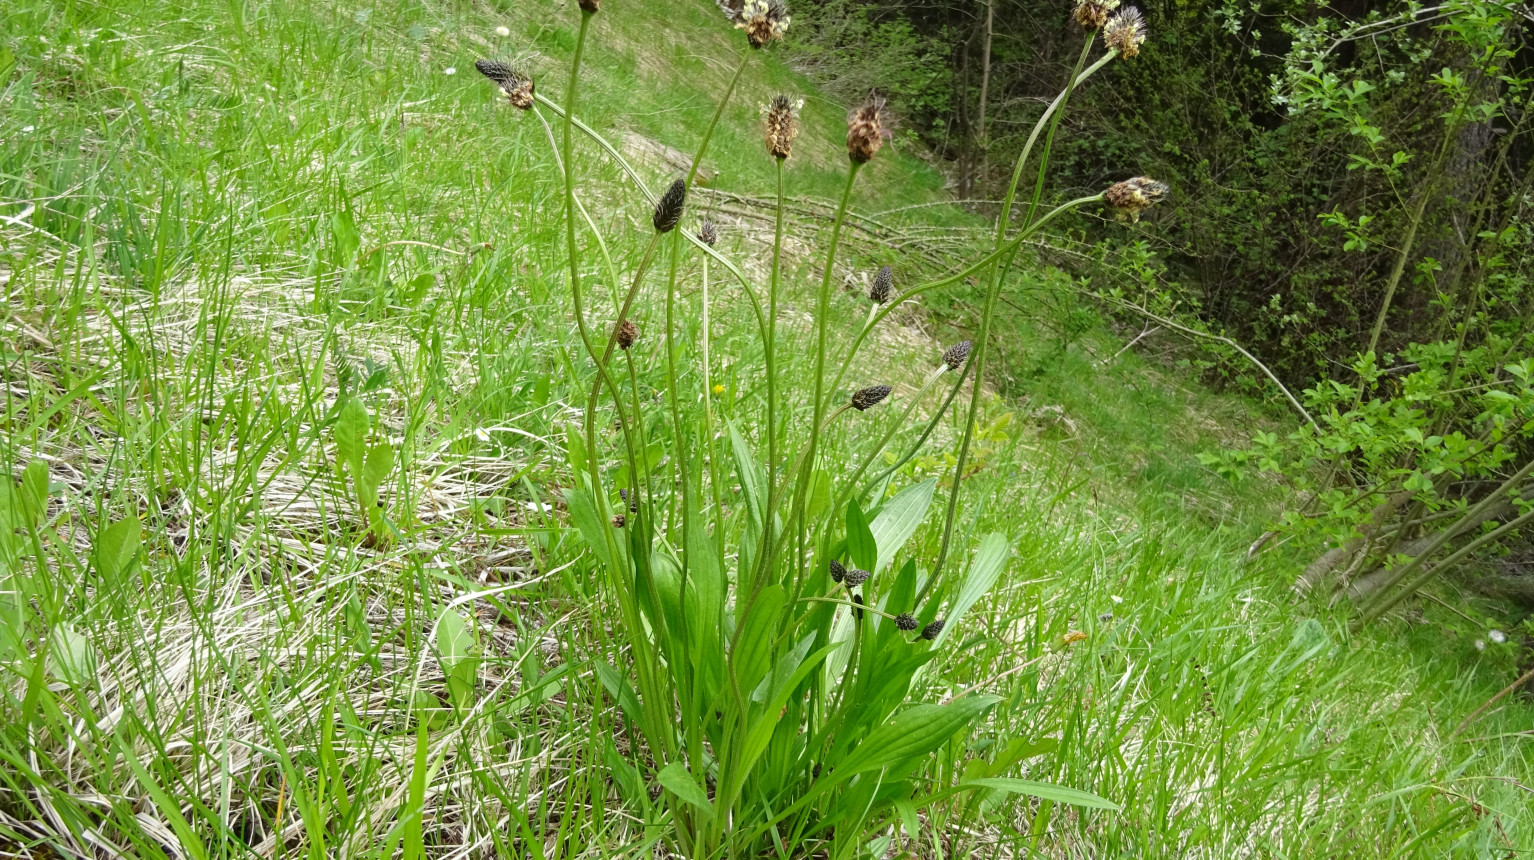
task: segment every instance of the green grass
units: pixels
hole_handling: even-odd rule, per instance
[[[624,665],[611,606],[563,509],[567,442],[589,383],[564,284],[560,174],[538,118],[508,109],[472,71],[475,57],[529,55],[542,92],[558,102],[577,15],[563,3],[124,3],[0,1],[0,216],[0,254],[3,279],[4,458],[19,481],[31,461],[48,464],[46,506],[22,484],[0,500],[0,853],[22,857],[648,856],[667,828],[621,714],[596,676],[597,662]],[[1004,532],[1015,550],[1001,585],[968,618],[910,698],[935,702],[976,686],[1005,697],[976,735],[950,747],[928,776],[951,781],[968,760],[1017,744],[1011,775],[1089,790],[1123,806],[1117,814],[1017,802],[937,809],[918,826],[919,856],[1281,857],[1512,856],[1534,850],[1534,712],[1514,698],[1454,739],[1453,727],[1516,675],[1514,644],[1477,651],[1474,632],[1430,603],[1357,636],[1345,609],[1293,602],[1287,586],[1302,558],[1244,555],[1272,512],[1274,487],[1230,484],[1196,465],[1195,453],[1278,419],[1126,354],[1099,325],[1066,339],[1028,320],[1060,317],[1061,282],[1039,276],[1001,334],[1013,346],[985,411],[958,531],[963,562],[982,533]],[[595,22],[581,116],[691,153],[743,45],[708,0],[610,0]],[[770,192],[773,169],[757,138],[757,107],[779,88],[804,94],[809,122],[790,164],[790,196],[821,201],[840,189],[842,113],[770,54],[754,57],[706,161],[721,173],[688,213],[712,212],[726,227],[721,250],[764,281],[772,226],[749,200]],[[873,221],[850,235],[837,280],[895,261],[904,282],[956,265],[982,223],[943,204],[941,177],[899,145],[861,178],[852,206]],[[760,347],[745,297],[716,276],[713,337],[718,412],[760,432]],[[968,321],[964,290],[891,324],[848,382],[913,385]],[[370,538],[329,429],[343,392],[360,392],[397,464],[379,489],[392,542]],[[621,275],[637,264],[650,215],[595,149],[580,141],[584,197]],[[791,224],[783,350],[789,379],[805,379],[824,217]],[[948,420],[894,486],[943,475],[959,430]],[[866,314],[866,301],[847,291],[832,302],[840,344]],[[654,337],[642,341],[646,396],[666,386]],[[913,539],[919,557],[934,556],[942,522],[933,513]],[[585,257],[598,299],[616,286],[593,247]],[[700,263],[683,256],[684,301],[697,308]],[[637,313],[644,332],[662,328],[653,285]],[[839,425],[853,450],[878,438],[874,424]],[[676,171],[660,163],[647,170],[657,191]],[[684,340],[702,338],[692,311]]]

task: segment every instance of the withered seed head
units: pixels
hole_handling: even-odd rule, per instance
[[[918,623],[915,617],[907,612],[896,617],[895,622],[897,629],[907,632],[914,630],[918,627]]]
[[[628,508],[629,512],[633,513],[638,511],[638,497],[636,492],[631,498],[629,489],[620,488],[618,492],[622,500],[628,503]]]
[[[712,247],[718,242],[718,231],[716,225],[708,219],[704,219],[701,224],[698,231],[697,236],[699,240]]]
[[[857,587],[869,579],[871,575],[869,571],[858,569],[850,569],[845,571],[843,582],[849,588]]]
[[[949,371],[956,371],[961,370],[969,357],[972,347],[972,341],[964,340],[948,348],[943,354],[942,358]]]
[[[578,0],[578,5],[583,12],[587,14],[594,14],[600,11],[601,0]]]
[[[674,229],[680,221],[685,205],[687,190],[685,179],[679,178],[670,186],[657,203],[653,216],[653,223],[657,232],[664,234]]]
[[[892,268],[884,265],[879,271],[870,287],[869,298],[875,303],[881,305],[888,301],[891,295],[893,285]]]
[[[889,396],[892,391],[891,387],[887,385],[876,385],[863,388],[854,393],[851,400],[851,405],[859,411],[864,411],[880,403]]]
[[[626,319],[618,325],[616,342],[620,349],[626,350],[632,347],[637,340],[640,334],[638,327],[632,320]]]
[[[1116,219],[1137,222],[1142,212],[1166,197],[1170,189],[1166,184],[1144,177],[1137,177],[1114,184],[1104,192],[1104,199],[1114,211]]]
[[[864,618],[864,602],[861,595],[853,595],[853,601],[855,605],[854,610],[855,618],[860,621]]]
[[[833,559],[829,563],[829,570],[831,578],[834,582],[838,583],[842,582],[846,572],[846,568],[838,561]]]
[[[1120,5],[1120,0],[1078,0],[1073,15],[1076,22],[1085,29],[1094,30],[1102,28],[1107,20],[1110,13]]]
[[[498,61],[481,59],[475,62],[476,69],[499,86],[507,96],[512,105],[523,110],[528,110],[533,106],[535,98],[535,87],[531,78],[509,65]]]
[[[624,514],[617,514],[612,517],[612,525],[616,528],[624,528],[626,524],[626,518]]]
[[[769,154],[780,160],[790,157],[793,143],[800,131],[800,125],[797,113],[802,106],[802,100],[796,101],[781,93],[773,97],[763,111],[764,140]]]
[[[792,20],[784,0],[715,0],[738,29],[745,30],[750,45],[756,49],[761,49],[773,41],[782,39]]]
[[[1103,39],[1107,46],[1118,51],[1121,58],[1128,59],[1137,56],[1140,48],[1147,36],[1147,27],[1142,15],[1136,7],[1130,6],[1120,10],[1109,19],[1103,29]]]
[[[890,121],[885,99],[872,92],[867,100],[848,115],[848,125],[847,144],[849,155],[853,162],[863,164],[871,160],[891,134],[888,128]]]
[[[940,635],[944,628],[946,623],[944,619],[939,619],[932,622],[922,629],[920,638],[927,641],[935,640]]]

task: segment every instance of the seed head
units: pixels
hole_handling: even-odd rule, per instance
[[[843,579],[844,584],[849,588],[857,587],[869,579],[871,575],[869,571],[858,569],[850,569],[845,571]]]
[[[697,233],[699,240],[712,247],[718,242],[718,231],[716,225],[708,219],[704,219],[701,224]]]
[[[870,287],[869,298],[875,303],[881,305],[888,301],[891,295],[893,284],[892,270],[890,266],[884,266],[879,271]]]
[[[600,11],[601,0],[578,0],[578,5],[583,12],[587,14],[594,14]]]
[[[1114,184],[1104,192],[1104,198],[1119,220],[1138,222],[1141,212],[1163,199],[1169,192],[1169,187],[1164,183],[1152,180],[1146,177],[1137,177]]]
[[[915,617],[907,612],[894,618],[897,629],[907,632],[914,630],[919,626]]]
[[[853,595],[853,603],[855,604],[854,611],[855,618],[860,622],[864,616],[864,602],[861,595]]]
[[[1085,29],[1096,30],[1102,28],[1107,20],[1110,13],[1120,5],[1120,0],[1078,0],[1072,16],[1076,22]]]
[[[798,112],[802,107],[802,100],[791,100],[787,95],[779,94],[773,97],[763,110],[764,139],[769,154],[780,160],[790,157],[793,143],[800,131]]]
[[[657,232],[664,234],[674,229],[680,221],[685,206],[687,190],[685,179],[678,178],[662,196],[656,206],[653,216],[653,223]]]
[[[972,341],[964,340],[948,348],[943,354],[942,358],[948,370],[955,371],[962,369],[969,357],[972,347]]]
[[[507,96],[512,105],[522,110],[529,110],[534,105],[535,89],[533,80],[510,65],[496,61],[481,59],[475,62],[476,69],[499,86]]]
[[[893,390],[889,385],[874,385],[855,391],[851,399],[851,405],[859,411],[865,411],[886,399]]]
[[[920,637],[921,639],[929,641],[935,640],[942,632],[945,626],[945,620],[941,619],[937,619],[923,628]]]
[[[1132,5],[1118,11],[1109,19],[1103,29],[1103,40],[1109,48],[1117,50],[1121,58],[1128,59],[1138,55],[1140,46],[1146,40],[1147,34],[1146,24],[1139,10]]]
[[[617,329],[616,342],[620,349],[626,350],[632,347],[637,340],[640,334],[638,327],[632,320],[626,319],[619,324]]]
[[[848,125],[847,144],[849,155],[853,162],[863,164],[871,160],[891,134],[887,127],[890,122],[885,99],[872,92],[867,100],[848,115]]]
[[[829,563],[829,570],[832,581],[837,583],[841,583],[846,575],[846,568],[838,561],[833,559]]]
[[[716,0],[719,6],[735,25],[737,29],[745,30],[750,44],[754,49],[761,49],[771,42],[782,39],[792,20],[784,0]]]
[[[631,498],[629,489],[620,488],[618,492],[622,500],[628,503],[628,508],[629,512],[633,513],[638,511],[638,497],[636,492]]]
[[[616,528],[624,528],[626,524],[626,518],[624,514],[617,514],[612,517],[612,525]]]

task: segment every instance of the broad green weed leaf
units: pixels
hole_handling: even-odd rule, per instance
[[[732,441],[732,449],[743,494],[752,518],[759,528],[763,525],[764,519],[765,500],[762,486],[765,480],[748,444],[733,422],[726,420]]]
[[[879,560],[878,546],[861,509],[855,499],[848,502],[846,511],[847,551],[855,567],[871,571],[875,569]]]
[[[777,627],[777,619],[787,601],[786,591],[781,585],[775,584],[763,589],[745,621],[746,627],[742,632],[732,662],[732,667],[741,691],[753,691],[769,669],[773,634]]]
[[[569,489],[565,491],[567,507],[571,517],[582,537],[595,554],[600,563],[610,569],[613,565],[604,530],[609,527],[602,522],[591,494],[583,490]]]
[[[96,671],[96,655],[92,643],[66,623],[54,628],[50,636],[48,659],[50,672],[57,678],[72,685],[85,685],[95,678]]]
[[[49,477],[47,464],[40,460],[32,460],[24,470],[20,485],[20,498],[24,515],[30,518],[32,525],[36,526],[41,524],[46,514],[48,497]]]
[[[698,808],[711,817],[713,810],[706,793],[697,783],[683,763],[677,761],[668,765],[657,774],[657,779],[664,788],[670,791],[682,800]]]
[[[806,515],[809,521],[814,522],[827,511],[831,503],[831,484],[830,475],[826,471],[817,469],[813,474],[806,506]]]
[[[113,580],[128,570],[136,559],[141,545],[141,524],[137,518],[130,517],[108,526],[97,533],[93,548],[93,555],[96,568],[104,579]]]
[[[919,527],[925,517],[933,499],[937,483],[936,478],[905,488],[881,507],[869,527],[877,548],[877,562],[866,569],[876,574],[891,562]]]
[[[859,773],[898,765],[911,759],[931,753],[977,719],[1002,699],[994,696],[968,696],[945,705],[921,704],[902,712],[869,734],[835,769],[837,776],[843,779]]]
[[[972,562],[961,589],[949,612],[945,626],[935,643],[939,646],[956,628],[963,615],[992,588],[1005,567],[1011,552],[1007,539],[1003,535],[992,533],[983,538]]]
[[[333,436],[336,444],[338,460],[348,469],[354,481],[359,481],[363,473],[364,459],[366,451],[366,441],[369,425],[369,417],[365,406],[356,397],[348,397],[338,416],[333,429]]]
[[[1113,802],[1087,792],[1050,784],[1017,779],[1001,778],[974,779],[962,783],[961,787],[983,788],[1024,795],[1074,806],[1113,811],[1120,811],[1121,807]]]
[[[640,723],[640,706],[636,695],[626,678],[610,665],[603,662],[598,661],[593,664],[597,675],[604,687],[617,703],[630,721],[636,723]]]
[[[477,660],[474,656],[474,634],[464,617],[454,610],[446,610],[439,619],[434,632],[434,637],[440,663],[446,676],[449,693],[455,706],[462,709],[472,704],[477,676]]]

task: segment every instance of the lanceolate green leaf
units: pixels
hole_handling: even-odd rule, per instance
[[[863,514],[856,500],[850,500],[846,510],[847,542],[848,553],[855,566],[871,571],[876,567],[879,559],[878,546]]]
[[[93,547],[93,555],[97,571],[108,581],[114,580],[131,566],[138,554],[141,544],[141,527],[138,519],[131,517],[108,526],[97,533]]]
[[[877,547],[877,561],[869,570],[877,573],[892,561],[921,524],[932,502],[937,484],[936,479],[930,479],[903,490],[881,507],[868,527]]]
[[[1000,778],[987,778],[968,781],[961,784],[960,788],[969,787],[991,789],[1005,792],[1030,796],[1059,803],[1081,807],[1114,811],[1118,811],[1122,808],[1113,802],[1084,791],[1051,784],[1018,779]]]
[[[939,645],[951,634],[964,614],[992,588],[1004,569],[1010,556],[1010,547],[1007,540],[1003,535],[992,533],[983,538],[957,597],[948,614],[946,626],[936,641]]]
[[[977,719],[1002,699],[994,696],[972,696],[959,699],[946,705],[921,704],[904,711],[868,735],[835,769],[837,776],[843,779],[859,773],[897,765],[916,757],[931,753]]]
[[[684,801],[700,809],[706,814],[712,815],[712,807],[706,793],[698,784],[684,764],[678,761],[668,765],[657,774],[657,779],[663,787]]]

